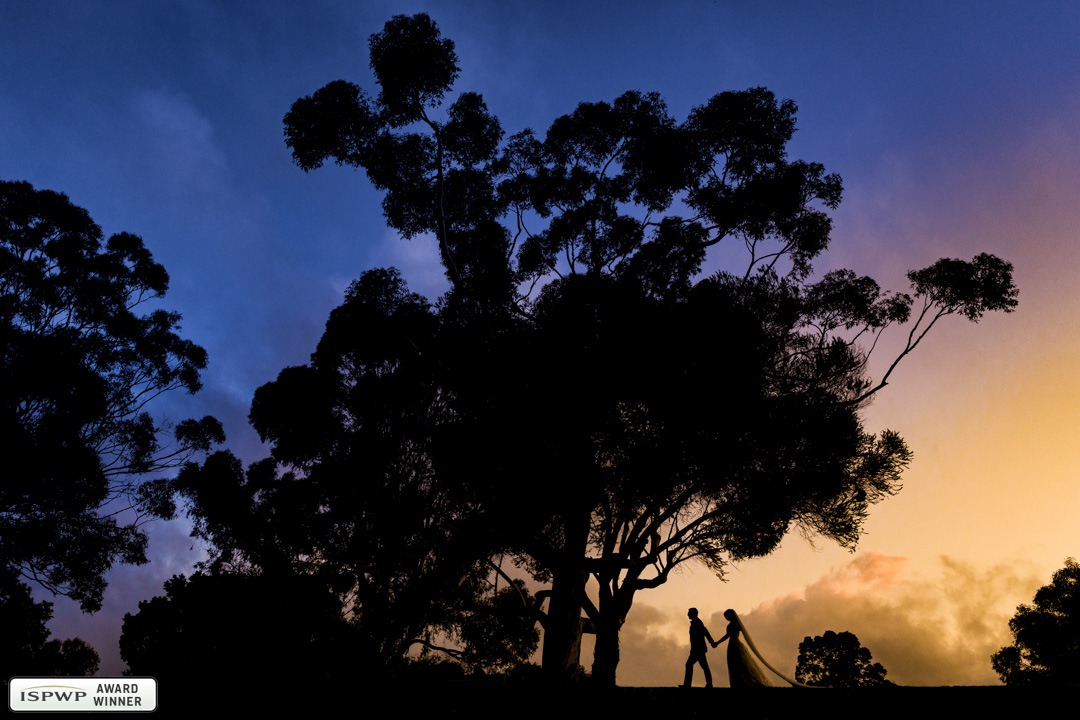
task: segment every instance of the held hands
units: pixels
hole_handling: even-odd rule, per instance
[[[718,648],[719,643],[718,641],[714,641],[711,643],[714,650],[717,646]]]

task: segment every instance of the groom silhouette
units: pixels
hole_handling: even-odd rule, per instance
[[[706,656],[708,644],[714,644],[713,639],[704,624],[700,619],[696,608],[689,608],[687,615],[690,620],[689,632],[690,642],[690,653],[685,666],[684,682],[680,687],[691,688],[694,663],[699,664],[703,671],[707,688],[712,688],[712,677]]]

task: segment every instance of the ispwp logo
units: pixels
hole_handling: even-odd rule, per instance
[[[157,708],[157,684],[154,678],[16,677],[9,680],[9,710],[16,712],[89,712],[97,711],[120,712],[151,712]]]

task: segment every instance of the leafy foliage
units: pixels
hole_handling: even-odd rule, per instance
[[[873,662],[870,651],[861,645],[857,637],[846,630],[839,633],[829,630],[820,636],[806,637],[800,644],[795,676],[798,681],[807,685],[838,688],[886,686],[894,684],[885,678],[887,671],[880,663]]]
[[[398,126],[422,120],[426,108],[436,107],[458,75],[457,59],[452,41],[442,38],[435,24],[427,15],[411,16],[398,15],[386,23],[383,31],[372,36],[369,44],[372,69],[379,81],[381,91],[378,99],[391,125]]]
[[[540,638],[534,615],[531,611],[534,601],[522,580],[518,579],[492,593],[480,598],[473,612],[469,613],[460,625],[460,638],[464,647],[461,658],[467,665],[488,672],[509,672],[527,665],[531,656],[538,646]]]
[[[991,659],[993,668],[1007,685],[1076,685],[1080,680],[1080,565],[1073,558],[1067,558],[1064,567],[1055,572],[1051,583],[1036,591],[1032,605],[1021,604],[1008,624],[1013,637],[1013,643],[1000,649]]]
[[[17,459],[20,470],[7,472],[0,488],[0,563],[55,592],[68,594],[90,611],[100,607],[104,573],[115,561],[144,562],[146,538],[138,526],[142,516],[170,516],[175,510],[165,482],[146,480],[146,474],[174,466],[221,437],[221,427],[212,417],[168,427],[149,414],[152,401],[165,392],[199,390],[199,373],[206,365],[206,352],[178,334],[180,315],[161,309],[138,314],[165,294],[169,278],[137,236],[122,232],[105,239],[88,214],[59,193],[35,189],[26,182],[2,182],[0,194],[0,454]],[[116,518],[123,509],[131,510],[132,522],[122,523]]]
[[[973,321],[979,320],[986,311],[1012,311],[1017,305],[1017,290],[1011,283],[1012,265],[989,254],[984,253],[977,256],[970,262],[949,258],[939,260],[928,268],[909,273],[909,277],[918,293],[947,312],[959,313]]]

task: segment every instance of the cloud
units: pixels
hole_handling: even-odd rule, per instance
[[[1035,574],[1002,564],[983,569],[953,558],[941,557],[939,577],[926,579],[909,576],[906,559],[871,553],[860,557],[806,588],[804,592],[774,599],[757,607],[743,618],[765,656],[782,669],[794,670],[800,640],[829,630],[853,632],[889,672],[889,679],[903,685],[986,685],[1000,682],[990,666],[989,656],[1009,640],[1007,621],[1016,607],[1006,598],[1030,598],[1040,583]]]
[[[157,189],[171,194],[204,196],[220,192],[228,173],[224,153],[216,143],[212,123],[190,100],[174,93],[160,90],[139,92],[133,99],[133,110],[141,133],[140,154],[146,170],[140,177],[153,183]]]
[[[440,257],[437,238],[431,233],[425,233],[410,239],[405,239],[395,231],[386,228],[375,242],[372,255],[376,260],[373,265],[384,267],[393,267],[399,270],[411,291],[419,293],[433,303],[450,288]],[[359,272],[347,275],[339,275],[332,279],[334,291],[343,296],[348,286],[358,276]]]
[[[632,610],[633,622],[626,623],[620,634],[620,654],[622,661],[618,670],[618,684],[625,686],[674,686],[682,682],[684,665],[688,654],[687,622],[685,617],[676,618],[651,606],[636,602]],[[587,666],[591,661],[591,636],[587,636],[582,649],[582,662]],[[722,680],[717,673],[717,664],[714,659],[710,664],[714,677],[714,682]],[[696,685],[702,685],[700,669],[695,669]],[[683,639],[675,639],[681,635]]]
[[[740,615],[759,650],[777,669],[793,678],[800,641],[828,630],[853,632],[887,670],[889,679],[901,685],[930,686],[963,685],[994,685],[1000,683],[990,664],[990,655],[1011,640],[1007,624],[1018,603],[1028,601],[1042,582],[1033,567],[999,564],[982,568],[956,558],[941,557],[930,577],[915,576],[907,558],[866,552],[795,593],[774,598]],[[665,686],[679,683],[688,648],[685,622],[638,601],[622,633],[619,684],[629,686]],[[726,686],[726,664],[721,651],[709,655],[716,685]],[[727,625],[720,610],[704,619],[717,639]]]

